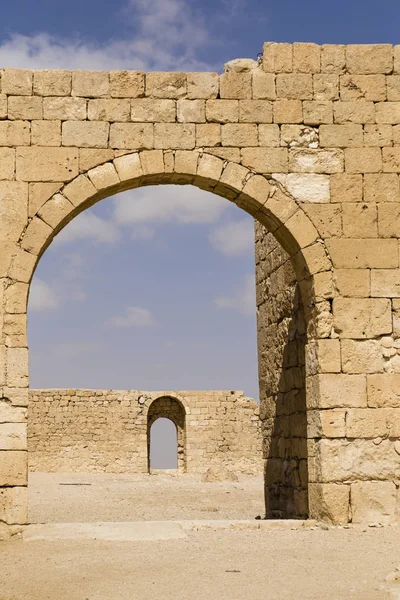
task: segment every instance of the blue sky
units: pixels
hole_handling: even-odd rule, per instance
[[[192,188],[157,187],[131,191],[103,201],[68,225],[42,259],[34,279],[29,312],[29,342],[31,350],[31,383],[33,387],[79,387],[159,389],[210,388],[243,389],[249,396],[258,397],[252,236],[253,220],[228,202]],[[265,41],[312,41],[318,43],[399,43],[400,3],[396,0],[282,0],[275,2],[260,0],[102,0],[35,0],[12,0],[0,25],[0,61],[3,67],[174,70],[223,70],[224,62],[239,57],[256,58]]]

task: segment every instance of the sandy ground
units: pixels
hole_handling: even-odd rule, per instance
[[[29,518],[31,523],[60,522],[171,520],[204,519],[254,519],[257,515],[265,515],[262,478],[246,478],[237,483],[203,483],[197,478],[187,475],[172,476],[164,474],[137,476],[101,474],[62,474],[31,473],[29,477]]]
[[[397,583],[386,579],[400,565],[400,527],[311,528],[295,530],[276,530],[264,521],[267,529],[238,531],[188,530],[182,535],[144,540],[110,541],[95,539],[28,539],[15,539],[0,543],[0,600],[300,600],[370,600],[400,597],[400,571]],[[93,527],[93,521],[115,521],[111,528],[118,527],[129,536],[129,528],[159,528],[154,520],[248,518],[253,527],[255,515],[262,513],[262,487],[257,479],[233,483],[203,484],[191,478],[160,476],[133,478],[128,476],[67,474],[48,475],[34,474],[30,480],[30,520],[37,522],[79,522],[74,527]],[[163,533],[180,526],[170,522],[162,526]],[[63,483],[86,483],[92,485],[59,485]],[[48,525],[68,529],[69,525]],[[121,521],[141,521],[137,525]],[[33,525],[30,530],[47,526]]]
[[[398,597],[399,585],[392,591],[385,578],[400,562],[400,529],[393,527],[382,528],[281,531],[254,531],[190,532],[185,539],[139,542],[63,541],[48,542],[16,540],[0,543],[0,600],[6,600],[282,600],[291,599],[340,600],[347,599],[368,600]]]

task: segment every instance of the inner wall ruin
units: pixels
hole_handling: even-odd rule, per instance
[[[177,427],[178,439],[178,470],[189,474],[204,475],[210,467],[218,469],[222,476],[229,470],[239,475],[260,475],[263,469],[261,427],[259,416],[259,407],[254,400],[244,397],[243,392],[231,391],[148,392],[138,391],[94,390],[69,390],[31,390],[29,396],[28,421],[28,444],[29,466],[30,471],[55,472],[98,472],[143,474],[149,472],[149,437],[151,425],[160,417],[171,419]]]
[[[223,73],[145,73],[138,71],[41,71],[2,69],[0,89],[0,535],[13,533],[27,522],[27,409],[29,402],[29,355],[26,331],[27,297],[36,265],[55,235],[74,217],[103,198],[143,185],[188,184],[218,194],[252,215],[268,234],[259,229],[260,258],[257,276],[260,334],[261,412],[268,516],[306,515],[333,523],[397,521],[400,517],[400,280],[399,257],[400,219],[400,46],[288,44],[267,42],[260,60],[232,61]],[[271,234],[283,250],[275,248]]]

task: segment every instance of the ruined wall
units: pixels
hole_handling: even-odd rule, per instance
[[[260,399],[263,441],[263,451],[265,459],[265,484],[266,514],[274,518],[308,517],[308,480],[306,402],[305,389],[305,360],[306,326],[299,285],[289,256],[270,233],[257,222],[255,230],[258,347]]]
[[[229,468],[240,474],[262,474],[261,436],[258,404],[241,393],[228,391],[172,392],[152,393],[139,391],[91,390],[30,390],[28,417],[28,449],[30,470],[47,472],[68,471],[124,473],[148,473],[148,438],[149,428],[156,418],[163,417],[172,419],[180,431],[180,469],[193,474],[202,474],[211,466]]]

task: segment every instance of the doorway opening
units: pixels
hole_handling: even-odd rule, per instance
[[[185,409],[179,401],[170,397],[160,397],[151,404],[148,412],[147,423],[148,472],[151,473],[159,470],[174,469],[182,473],[186,471],[185,440]]]

